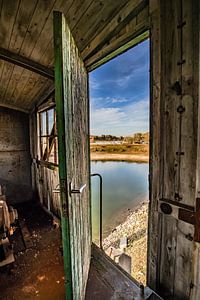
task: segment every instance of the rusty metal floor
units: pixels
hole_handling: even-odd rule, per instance
[[[147,299],[151,300],[156,299],[162,299],[155,294],[152,290],[147,287],[141,289],[137,282],[117,265],[94,244],[92,247],[92,256],[90,269],[86,293],[86,300],[137,300],[142,300]]]

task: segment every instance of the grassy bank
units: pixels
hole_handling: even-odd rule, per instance
[[[101,144],[93,144],[90,146],[91,154],[91,160],[106,160],[115,161],[115,160],[120,161],[124,161],[143,162],[148,162],[149,160],[149,145],[147,144],[109,144],[105,145]]]

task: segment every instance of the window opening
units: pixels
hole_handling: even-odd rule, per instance
[[[39,134],[40,154],[40,160],[45,161],[56,164],[58,164],[58,142],[57,137],[56,120],[56,116],[55,107],[53,107],[41,112],[39,112],[39,121],[40,127]]]

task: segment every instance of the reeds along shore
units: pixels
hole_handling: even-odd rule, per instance
[[[123,223],[117,226],[109,236],[104,239],[103,244],[104,250],[106,250],[110,247],[118,248],[119,246],[120,238],[124,237],[128,237],[128,247],[126,248],[126,252],[132,259],[132,270],[131,274],[135,279],[144,284],[146,284],[146,271],[147,249],[147,233],[148,211],[148,202],[143,202],[141,206],[137,209],[135,211],[131,211],[129,215]]]

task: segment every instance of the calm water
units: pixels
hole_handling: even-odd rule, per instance
[[[113,162],[91,162],[91,173],[100,173],[103,178],[103,231],[105,236],[121,222],[128,213],[128,210],[138,206],[143,201],[148,199],[148,170],[149,166],[147,163]],[[98,178],[91,178],[92,190],[92,222],[93,240],[97,240],[99,232],[99,183]]]

